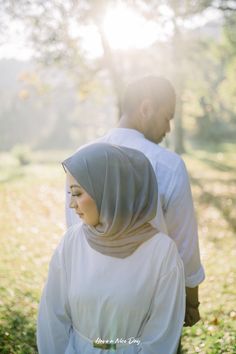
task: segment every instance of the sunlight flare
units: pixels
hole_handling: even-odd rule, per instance
[[[131,8],[121,4],[113,8],[109,8],[104,18],[103,25],[104,31],[111,47],[115,49],[144,48],[149,46],[157,40],[157,39],[164,35],[160,28],[153,22],[146,20]]]

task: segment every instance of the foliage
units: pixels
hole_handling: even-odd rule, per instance
[[[11,151],[12,155],[19,161],[20,165],[26,165],[30,163],[30,156],[31,152],[29,146],[25,145],[15,145],[13,149]]]
[[[236,30],[236,23],[233,19],[236,14],[232,14],[225,19],[224,25],[217,41],[211,38],[202,38],[195,46],[195,52],[193,51],[191,55],[191,65],[187,68],[189,69],[184,100],[184,116],[189,118],[185,120],[192,131],[190,138],[202,143],[214,142],[217,143],[227,141],[234,141],[236,130],[236,111],[234,103],[236,94],[236,86],[234,78],[236,69],[235,52],[235,44],[231,39],[229,32]],[[191,76],[191,71],[194,71],[195,75]]]
[[[32,137],[32,141],[28,143],[37,147],[66,148],[71,146],[73,138],[80,143],[83,138],[75,134],[75,127],[81,130],[81,125],[75,122],[91,116],[85,100],[90,103],[90,110],[95,118],[87,123],[88,135],[94,137],[91,133],[99,104],[95,107],[94,101],[100,95],[105,103],[104,111],[117,103],[118,109],[113,111],[114,115],[120,115],[121,94],[124,86],[130,79],[151,73],[164,75],[172,80],[176,88],[178,101],[175,120],[175,147],[178,152],[184,151],[185,136],[193,137],[202,142],[211,140],[215,142],[233,138],[235,133],[235,98],[236,86],[234,78],[236,68],[235,53],[236,1],[206,0],[191,0],[133,1],[128,4],[148,21],[156,22],[171,29],[170,34],[165,43],[158,40],[148,49],[112,50],[102,26],[102,19],[108,7],[116,6],[117,1],[102,0],[98,1],[77,1],[69,0],[65,2],[58,0],[37,1],[33,0],[20,0],[16,2],[8,0],[0,0],[0,8],[4,19],[14,20],[24,23],[29,40],[36,50],[36,58],[46,67],[57,69],[42,80],[39,73],[32,72],[23,75],[23,87],[18,93],[18,97],[9,98],[8,93],[2,92],[0,122],[4,136],[2,140],[4,147],[9,148],[11,138],[5,116],[11,120],[13,126],[22,119],[24,128],[28,131],[27,138]],[[186,23],[210,8],[219,8],[223,15],[216,27],[216,33],[224,26],[224,34],[212,38],[207,32],[200,34],[204,26],[195,30],[187,29]],[[83,32],[88,25],[96,29],[103,52],[100,57],[90,58],[83,45]],[[32,133],[34,125],[38,126],[40,119],[44,120],[37,131],[38,136]],[[18,143],[22,143],[25,136],[23,127],[20,132]],[[53,85],[53,93],[48,90],[53,81],[61,81],[59,85]],[[99,127],[101,132],[106,123]],[[31,120],[31,109],[34,114]],[[85,105],[86,115],[83,110]]]
[[[1,1],[3,11],[13,18],[25,24],[28,31],[28,39],[32,44],[36,52],[36,58],[47,66],[56,65],[64,70],[67,70],[70,74],[73,73],[73,77],[79,88],[84,92],[88,86],[88,82],[94,82],[96,74],[103,69],[108,70],[116,97],[120,105],[121,89],[122,89],[121,74],[113,61],[113,56],[109,45],[104,35],[101,24],[101,19],[107,6],[116,3],[116,1],[103,0],[92,2],[84,0],[79,2],[71,0],[64,2],[57,0],[49,0],[44,2],[31,0],[21,0],[16,3],[11,1]],[[82,44],[83,30],[87,24],[97,28],[98,38],[99,36],[104,53],[103,57],[98,60],[90,60]]]
[[[102,20],[107,8],[117,4],[116,1],[103,0],[91,2],[86,0],[78,2],[71,0],[64,2],[59,0],[37,1],[21,0],[17,2],[4,1],[5,12],[10,16],[26,23],[29,35],[39,58],[43,60],[45,64],[57,64],[73,73],[75,78],[79,78],[79,88],[88,87],[88,81],[94,81],[97,73],[104,69],[109,75],[118,106],[118,114],[121,114],[121,100],[125,79],[136,65],[138,58],[142,58],[142,67],[146,61],[145,74],[150,72],[146,52],[142,51],[141,56],[135,55],[130,57],[128,53],[123,57],[124,63],[120,59],[119,53],[112,51],[102,26]],[[203,0],[199,1],[193,0],[182,1],[176,0],[155,1],[139,1],[133,1],[130,5],[149,21],[156,21],[163,24],[167,23],[172,29],[172,35],[168,43],[170,55],[162,58],[161,63],[162,67],[170,66],[171,70],[168,74],[174,82],[180,99],[185,89],[185,81],[183,69],[185,62],[185,54],[190,48],[183,49],[183,40],[182,36],[183,22],[195,15],[201,13],[212,4],[212,0]],[[82,44],[82,30],[86,25],[91,25],[96,28],[103,50],[102,58],[91,60],[87,56]],[[176,114],[176,150],[180,152],[184,150],[183,141],[182,116],[182,103],[179,99]],[[163,13],[163,6],[169,9],[169,16]],[[158,43],[152,49],[156,52]],[[152,68],[156,67],[153,60]],[[161,68],[159,73],[163,72]]]
[[[2,276],[0,291],[0,352],[7,354],[27,354],[36,353],[35,335],[36,317],[39,298],[46,277],[49,260],[65,229],[64,222],[64,172],[59,164],[51,163],[38,164],[44,156],[41,154],[34,157],[35,163],[26,166],[16,167],[0,185],[0,203],[5,207],[0,210],[2,223],[0,236],[1,248],[0,267]],[[235,176],[236,170],[235,145],[221,146],[221,152],[196,151],[189,155],[183,155],[187,166],[191,173],[191,180],[196,209],[198,217],[201,253],[206,272],[206,279],[200,287],[200,294],[202,321],[194,327],[184,330],[183,341],[183,354],[216,354],[235,353],[236,314],[235,309],[235,263],[236,201]],[[0,168],[0,175],[7,168],[5,163]],[[62,158],[69,152],[57,154],[56,158]],[[44,161],[48,161],[48,154],[45,154]]]

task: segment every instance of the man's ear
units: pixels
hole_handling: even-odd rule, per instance
[[[153,112],[153,107],[152,103],[150,99],[147,98],[143,100],[140,105],[139,110],[140,115],[142,118],[143,119],[147,120],[152,116]]]

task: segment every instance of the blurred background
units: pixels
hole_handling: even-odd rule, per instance
[[[236,107],[235,103],[236,87],[235,75],[236,71],[236,1],[204,0],[121,1],[103,0],[92,1],[26,0],[12,1],[4,0],[0,2],[1,29],[0,44],[0,150],[5,151],[13,149],[15,145],[23,145],[31,150],[76,148],[81,144],[103,134],[118,121],[120,114],[120,103],[124,86],[132,80],[141,76],[151,74],[164,75],[172,81],[177,91],[178,102],[174,124],[174,133],[166,143],[180,153],[189,148],[206,146],[213,147],[234,141],[236,134]]]
[[[37,354],[35,334],[38,304],[52,254],[65,230],[64,209],[65,173],[59,163],[81,145],[102,135],[117,124],[121,113],[121,99],[125,85],[140,76],[153,74],[166,76],[175,86],[177,96],[177,105],[171,133],[163,143],[166,147],[181,154],[189,171],[195,207],[198,220],[201,255],[206,274],[206,280],[200,287],[200,295],[202,320],[194,327],[183,329],[182,354],[236,354],[236,261],[236,40],[236,0],[46,0],[0,0],[0,252],[0,354]]]

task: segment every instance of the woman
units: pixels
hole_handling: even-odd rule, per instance
[[[68,230],[54,254],[50,264],[48,279],[44,289],[39,308],[37,340],[40,354],[70,354],[74,353],[85,354],[109,354],[115,351],[119,354],[176,354],[184,319],[185,301],[183,266],[175,245],[166,235],[157,232],[149,223],[155,216],[157,204],[157,186],[154,172],[148,160],[142,153],[132,149],[101,143],[86,146],[62,163],[67,173],[71,192],[71,204],[84,223],[72,227]]]

